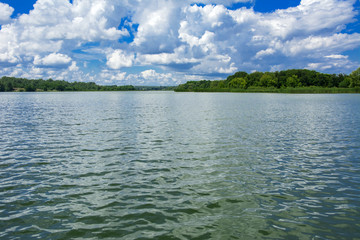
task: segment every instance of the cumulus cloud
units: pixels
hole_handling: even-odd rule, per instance
[[[355,0],[302,0],[298,6],[266,13],[260,13],[248,7],[252,0],[201,0],[197,1],[155,0],[128,1],[124,0],[76,0],[72,1],[54,0],[38,0],[29,14],[24,14],[14,19],[10,18],[13,10],[9,5],[0,3],[0,24],[5,22],[0,31],[0,64],[3,68],[0,72],[20,75],[29,74],[49,76],[62,76],[68,80],[83,80],[101,79],[104,83],[151,84],[158,83],[171,85],[175,82],[195,78],[222,78],[229,74],[241,70],[250,72],[254,70],[265,71],[292,68],[307,68],[330,72],[348,72],[359,63],[348,56],[343,52],[360,48],[360,33],[355,31],[344,31],[347,25],[355,21],[358,13],[354,9]],[[137,73],[127,74],[123,68],[139,67],[148,70]],[[233,10],[229,7],[241,3],[249,3],[243,7]]]
[[[239,69],[248,70],[269,70],[282,66],[282,68],[302,68],[306,66],[310,58],[318,59],[331,54],[336,54],[359,47],[360,43],[358,33],[350,34],[338,33],[344,28],[345,24],[353,22],[356,15],[353,7],[354,1],[344,1],[328,0],[324,1],[312,0],[303,0],[299,6],[282,10],[278,10],[272,13],[257,13],[252,9],[242,8],[235,10],[231,10],[218,6],[200,6],[194,5],[185,9],[186,17],[179,30],[180,38],[192,48],[192,53],[199,52],[194,50],[194,46],[200,46],[199,41],[206,32],[211,32],[215,34],[206,42],[216,47],[208,51],[203,58],[204,71],[208,65],[212,66],[210,55],[216,56],[231,57],[226,67],[235,66]],[[221,73],[224,67],[215,68]]]
[[[284,39],[296,36],[300,36],[314,34],[334,33],[343,30],[346,24],[354,21],[354,17],[356,13],[353,9],[354,0],[347,1],[325,0],[321,1],[317,0],[302,0],[299,6],[278,10],[271,14],[263,15],[259,20],[259,26],[262,26],[268,29],[271,37],[278,37]]]
[[[196,1],[197,3],[208,4],[220,4],[226,6],[230,6],[237,3],[248,3],[255,2],[255,0],[199,0],[201,1]],[[188,3],[192,3],[195,1],[188,1]]]
[[[14,10],[12,7],[7,4],[3,3],[0,2],[0,25],[5,24],[9,22],[10,22],[11,16]]]
[[[172,1],[161,0],[155,1],[149,0],[139,1],[139,5],[133,6],[136,10],[133,17],[133,21],[139,24],[134,40],[132,44],[137,49],[143,53],[150,54],[154,54],[162,52],[170,52],[178,46],[178,36],[177,31],[179,24],[181,9],[183,2],[171,0]]]
[[[129,74],[126,79],[136,85],[150,85],[154,86],[161,85],[165,86],[168,85],[176,85],[180,82],[177,76],[174,75],[170,73],[159,73],[155,70],[153,69],[149,69],[144,71],[143,71],[138,74]]]
[[[139,54],[137,57],[137,63],[140,65],[157,65],[164,66],[177,69],[179,71],[183,70],[187,70],[200,63],[199,59],[193,58],[195,57],[188,56],[186,47],[185,46],[181,46],[177,48],[176,48],[173,53],[169,53],[149,54]]]
[[[100,0],[95,0],[91,1],[81,0],[74,1],[72,5],[69,1],[57,0],[52,1],[44,0],[38,0],[34,5],[34,9],[28,14],[23,14],[16,20],[7,25],[2,26],[0,33],[0,50],[2,54],[1,59],[13,62],[21,60],[26,61],[37,55],[49,54],[54,52],[69,51],[83,43],[94,41],[113,41],[129,34],[126,29],[117,29],[122,18],[126,12],[118,1],[114,3],[112,1]]]
[[[256,53],[255,57],[256,59],[260,59],[264,56],[266,56],[271,55],[275,53],[275,50],[272,48],[267,48],[266,50],[262,50]]]
[[[316,62],[314,62],[308,63],[305,67],[305,68],[319,71],[325,71],[329,69],[334,69],[339,73],[343,73],[345,69],[349,72],[350,72],[359,67],[359,65],[355,63],[350,61],[347,56],[343,56],[342,58],[339,58],[331,56],[327,56],[319,60],[318,58]]]
[[[19,58],[17,58],[13,51],[7,51],[3,53],[0,53],[0,63],[2,63],[4,65],[11,65],[15,64],[19,62]]]
[[[91,1],[81,0],[74,1],[72,5],[69,1],[57,0],[50,1],[46,0],[38,0],[34,5],[34,9],[28,14],[22,15],[19,19],[19,25],[23,26],[25,31],[30,31],[35,25],[38,30],[38,35],[46,39],[52,40],[63,39],[76,39],[88,41],[94,41],[102,39],[111,40],[116,40],[123,36],[127,36],[129,32],[125,29],[119,31],[117,28],[124,13],[119,4],[104,0],[95,0]],[[114,20],[114,15],[117,15],[121,18]]]
[[[35,56],[34,60],[34,64],[35,66],[46,67],[67,67],[70,63],[72,59],[68,56],[60,53],[52,53],[42,58],[39,55]]]
[[[69,66],[69,71],[71,71],[75,72],[79,70],[79,67],[78,67],[76,62],[74,61],[73,60],[71,66]]]
[[[277,44],[277,45],[285,55],[293,56],[310,55],[317,54],[321,55],[325,54],[336,53],[352,49],[360,45],[360,34],[356,33],[351,35],[347,34],[335,34],[328,36],[310,36],[306,38],[301,39],[295,38],[289,41],[282,43]]]
[[[107,55],[107,66],[112,69],[119,69],[123,67],[131,67],[133,64],[134,56],[130,54],[126,54],[123,50],[119,49],[118,49]]]
[[[100,77],[104,83],[109,84],[123,85],[127,83],[125,81],[126,73],[124,72],[122,72],[110,70],[105,69],[107,70],[102,70],[100,74]]]

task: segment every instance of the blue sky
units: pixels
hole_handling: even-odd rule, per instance
[[[281,0],[277,1],[259,0],[136,0],[132,1],[122,0],[4,0],[0,1],[0,76],[11,76],[35,79],[40,78],[63,79],[69,81],[93,81],[99,84],[134,85],[176,85],[191,80],[212,79],[223,79],[237,71],[276,71],[296,68],[311,69],[327,73],[349,73],[360,67],[360,27],[359,22],[360,0]]]

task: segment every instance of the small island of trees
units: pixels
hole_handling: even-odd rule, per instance
[[[249,74],[245,72],[238,72],[230,76],[225,80],[209,81],[211,80],[193,81],[188,81],[187,83],[179,85],[174,91],[182,92],[191,91],[198,92],[268,92],[291,93],[360,93],[360,67],[349,75],[341,74],[325,74],[313,70],[299,69],[295,69],[273,72],[256,72]]]

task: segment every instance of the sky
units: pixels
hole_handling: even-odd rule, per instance
[[[192,80],[208,80],[223,79],[238,71],[254,72],[277,71],[291,69],[309,69],[327,73],[342,73],[349,74],[360,66],[360,0],[198,0],[63,0],[0,0],[0,76],[10,76],[34,79],[59,79],[68,81],[95,82],[100,85],[124,85],[173,86]]]

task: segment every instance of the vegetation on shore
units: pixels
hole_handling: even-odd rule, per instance
[[[177,92],[260,92],[283,93],[360,93],[360,67],[349,75],[343,74],[326,74],[304,69],[296,69],[273,72],[256,72],[249,74],[245,72],[238,72],[230,76],[225,80],[209,81],[211,80],[193,81],[189,81],[176,87],[168,87],[134,86],[130,85],[124,86],[100,86],[93,82],[69,82],[61,80],[44,80],[40,79],[36,80],[30,80],[22,78],[8,77],[4,77],[0,78],[0,92],[24,91],[28,92],[41,91],[139,91],[162,90],[173,90]]]
[[[175,87],[173,86],[135,86],[135,90],[138,91],[173,91]]]
[[[36,80],[30,80],[22,78],[8,77],[4,77],[0,78],[0,92],[24,91],[28,92],[43,91],[130,91],[135,90],[135,87],[131,85],[123,86],[115,86],[117,85],[109,86],[102,86],[98,85],[93,82],[69,82],[61,80],[51,80],[53,79],[45,80],[40,79]]]
[[[341,74],[326,74],[317,72],[312,70],[300,69],[296,69],[273,72],[256,72],[249,74],[245,72],[238,72],[230,76],[226,80],[208,81],[210,80],[194,81],[190,81],[175,88],[174,90],[178,92],[264,92],[287,93],[360,93],[360,67],[349,75]]]

